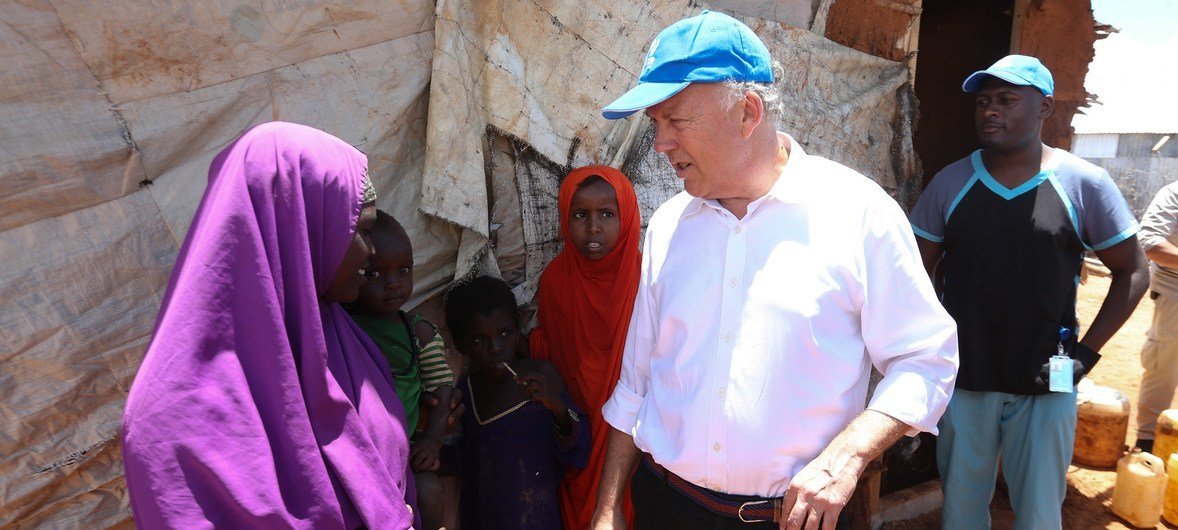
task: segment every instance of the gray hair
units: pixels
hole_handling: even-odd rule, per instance
[[[729,110],[749,92],[756,94],[763,102],[765,108],[766,118],[770,123],[775,123],[784,113],[784,104],[781,91],[776,84],[750,81],[724,81],[723,85],[730,90],[726,103],[726,110]],[[781,64],[776,60],[771,60],[771,69],[775,80],[781,80],[784,75],[784,70]]]

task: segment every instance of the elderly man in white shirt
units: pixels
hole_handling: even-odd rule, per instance
[[[645,241],[640,284],[627,340],[620,380],[602,413],[612,428],[594,522],[595,528],[624,528],[621,497],[631,476],[636,528],[834,528],[866,465],[902,436],[933,431],[949,399],[957,369],[956,327],[935,297],[904,212],[877,184],[843,165],[806,153],[789,135],[774,130],[769,117],[777,100],[768,50],[750,29],[727,15],[706,11],[666,28],[652,44],[638,85],[602,111],[611,120],[644,110],[656,128],[654,148],[667,156],[687,190],[661,206],[651,219]],[[885,374],[865,410],[872,365]]]

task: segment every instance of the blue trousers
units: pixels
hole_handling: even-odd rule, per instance
[[[1075,394],[1056,393],[1034,396],[989,392],[973,392],[957,389],[938,425],[937,458],[943,493],[942,527],[947,530],[990,529],[989,505],[995,488],[999,457],[1015,515],[1014,530],[1048,530],[1062,528],[1061,510],[1066,490],[1066,472],[1072,457],[1076,418]]]

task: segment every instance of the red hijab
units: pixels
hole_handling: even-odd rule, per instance
[[[639,282],[641,258],[639,249],[640,215],[633,186],[619,170],[606,166],[586,166],[573,171],[564,179],[559,192],[560,226],[565,245],[563,251],[549,264],[541,277],[538,298],[539,327],[530,334],[532,357],[551,361],[563,378],[573,401],[588,413],[592,436],[592,449],[588,465],[583,469],[569,470],[561,487],[561,508],[565,528],[587,528],[593,513],[604,460],[609,428],[602,418],[601,409],[612,393],[619,377],[625,340]],[[568,226],[572,199],[582,182],[594,176],[602,177],[614,190],[617,198],[620,228],[617,243],[610,253],[598,261],[589,260],[570,244]],[[623,498],[627,521],[633,521],[628,491]]]

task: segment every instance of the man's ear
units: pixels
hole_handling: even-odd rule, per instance
[[[1045,95],[1040,102],[1040,113],[1041,119],[1045,120],[1053,114],[1054,106],[1054,98],[1050,95]]]
[[[752,91],[746,91],[742,100],[742,136],[747,139],[752,135],[754,130],[764,121],[765,115],[765,109],[764,102],[760,96]]]

